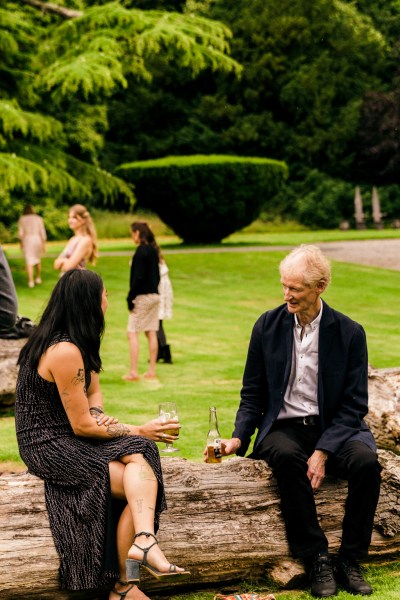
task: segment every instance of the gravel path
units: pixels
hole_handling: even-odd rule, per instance
[[[367,265],[395,270],[400,270],[400,236],[399,239],[390,239],[358,241],[322,242],[317,244],[330,259],[340,261]],[[290,251],[295,246],[276,246],[248,246],[232,247],[228,246],[193,248],[179,248],[163,249],[163,254],[194,254],[213,253],[236,252],[247,252]],[[132,256],[132,251],[109,251],[99,253],[104,256]]]
[[[330,259],[340,261],[360,264],[391,269],[396,270],[400,270],[400,239],[394,239],[355,241],[326,242],[317,244]],[[260,252],[283,250],[290,251],[294,246],[243,246],[239,247],[192,248],[180,249],[166,249],[162,251],[166,254],[191,253],[210,253],[233,252],[260,251]]]
[[[398,239],[372,240],[364,241],[334,242],[317,244],[329,258],[335,260],[391,269],[396,270],[400,270],[400,238]]]

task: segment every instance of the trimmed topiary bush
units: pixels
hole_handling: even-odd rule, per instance
[[[135,192],[139,207],[152,210],[180,237],[187,243],[215,243],[246,226],[258,217],[261,207],[272,199],[287,176],[287,168],[285,163],[269,159],[211,155],[209,156],[196,155],[192,156],[173,156],[155,160],[135,162],[121,165],[118,169],[122,177],[135,185]]]

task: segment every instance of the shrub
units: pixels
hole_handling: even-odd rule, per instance
[[[309,227],[314,228],[332,229],[337,228],[342,220],[352,220],[354,212],[354,185],[339,179],[335,179],[317,170],[311,170],[303,181],[298,183],[296,189],[298,198],[296,204],[295,213],[300,223]]]
[[[268,159],[212,155],[208,156],[197,155],[184,157],[172,156],[161,159],[128,163],[119,167],[123,177],[134,184],[139,207],[152,210],[180,237],[187,243],[215,243],[249,224],[258,217],[261,206],[272,199],[287,176],[287,168],[284,163]]]
[[[354,226],[354,206],[355,184],[331,177],[317,170],[310,170],[302,181],[295,182],[290,185],[298,199],[294,202],[295,209],[292,213],[303,225],[312,228],[332,229],[338,227],[341,221],[347,220]],[[400,218],[400,186],[394,185],[382,186],[378,188],[381,210],[386,224],[390,225],[391,221]],[[360,185],[365,221],[368,226],[372,226],[372,186]],[[279,192],[278,200],[285,191],[285,185]]]

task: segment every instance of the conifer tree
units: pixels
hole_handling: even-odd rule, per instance
[[[37,0],[6,0],[0,9],[0,202],[2,206],[2,220],[6,222],[15,217],[19,199],[27,194],[53,197],[56,202],[81,200],[99,204],[112,203],[116,197],[122,195],[133,201],[133,191],[127,183],[103,169],[99,159],[104,134],[108,128],[107,103],[114,94],[128,88],[134,81],[149,81],[152,76],[151,64],[161,55],[163,60],[191,69],[194,75],[206,68],[238,73],[241,67],[229,57],[229,28],[207,19],[154,10],[146,11],[126,7],[119,1],[99,5],[81,0],[74,4],[73,0],[58,5]]]

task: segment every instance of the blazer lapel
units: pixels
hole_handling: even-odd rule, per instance
[[[325,427],[323,417],[323,412],[322,408],[324,404],[323,379],[323,375],[327,368],[329,367],[328,358],[333,339],[333,334],[335,322],[331,308],[324,302],[322,316],[320,324],[319,333],[318,364],[318,400],[323,429]]]
[[[294,317],[288,312],[287,313],[284,320],[283,327],[283,338],[285,342],[286,363],[284,375],[283,389],[286,391],[290,375],[292,359],[293,337],[293,321]]]
[[[333,335],[332,335],[335,322],[331,308],[324,302],[322,316],[320,324],[319,339],[319,346],[318,350],[319,358],[319,372],[323,369],[325,365],[333,339]]]

